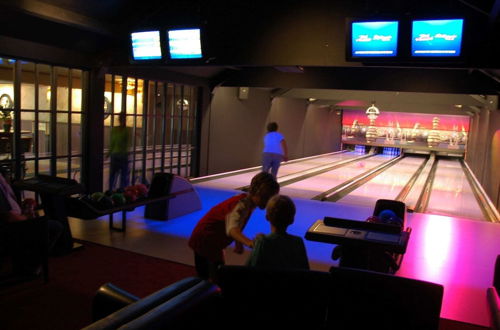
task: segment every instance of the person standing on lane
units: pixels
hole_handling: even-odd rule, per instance
[[[262,158],[262,172],[270,172],[276,179],[277,177],[278,170],[282,161],[288,161],[288,151],[286,141],[283,135],[277,131],[278,129],[278,125],[276,122],[272,122],[267,125],[267,129],[268,133],[264,136],[264,148]]]

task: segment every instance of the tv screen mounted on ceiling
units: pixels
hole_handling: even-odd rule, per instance
[[[462,49],[463,19],[441,19],[439,20],[414,20],[412,23],[411,55],[415,57],[457,57],[461,56]]]
[[[132,56],[134,60],[159,60],[162,58],[162,54],[160,36],[160,31],[143,31],[139,32],[131,32]]]
[[[364,21],[362,22],[351,22],[350,33],[351,31],[350,54],[349,54],[351,58],[375,58],[396,57],[398,54],[398,33],[399,21]]]
[[[168,44],[170,57],[172,59],[198,59],[203,57],[202,50],[201,36],[201,32],[199,28],[189,28],[187,29],[172,29],[168,30],[167,35]]]

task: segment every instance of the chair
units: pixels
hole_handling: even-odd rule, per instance
[[[430,330],[439,328],[440,314],[444,289],[442,285],[380,273],[362,270],[337,267],[333,267],[329,270],[332,276],[331,299],[328,310],[327,329],[383,329],[387,330],[396,329],[416,330],[423,329]]]
[[[179,329],[183,328],[188,329],[200,327],[206,319],[198,316],[203,315],[203,309],[208,303],[213,306],[212,299],[218,292],[217,286],[207,281],[194,277],[188,277],[155,292],[139,300],[129,293],[108,283],[99,289],[93,301],[93,315],[101,318],[83,329],[88,330],[135,329]],[[113,306],[105,304],[110,302]]]
[[[230,324],[244,320],[246,328],[262,327],[280,329],[319,329],[323,327],[326,316],[330,293],[331,277],[327,272],[323,272],[297,269],[272,269],[256,267],[234,266],[223,266],[218,269],[217,278],[217,283],[220,287],[223,305],[223,310],[227,311],[224,321]]]
[[[7,270],[2,279],[0,285],[9,285],[33,279],[36,274],[17,273],[16,271],[23,271],[25,265],[35,270],[37,265],[41,267],[43,281],[47,283],[49,278],[48,255],[48,220],[44,217],[37,218],[18,222],[4,223],[0,224],[0,253]],[[35,261],[37,264],[30,264]]]

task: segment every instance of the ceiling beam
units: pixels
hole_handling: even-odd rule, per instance
[[[66,9],[35,0],[2,0],[2,6],[22,13],[26,15],[37,17],[45,20],[74,27],[81,29],[108,36],[115,36],[115,32],[108,26],[95,19],[88,17]]]

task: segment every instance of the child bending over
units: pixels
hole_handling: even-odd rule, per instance
[[[195,265],[198,276],[215,281],[215,275],[218,266],[224,264],[224,249],[235,240],[235,252],[239,254],[243,253],[244,245],[252,248],[254,244],[252,240],[245,236],[242,232],[246,225],[254,209],[257,207],[264,209],[269,199],[273,196],[279,193],[279,185],[271,174],[262,172],[252,178],[248,193],[243,193],[232,197],[215,206],[201,219],[195,227],[189,240],[189,246],[194,251]]]

